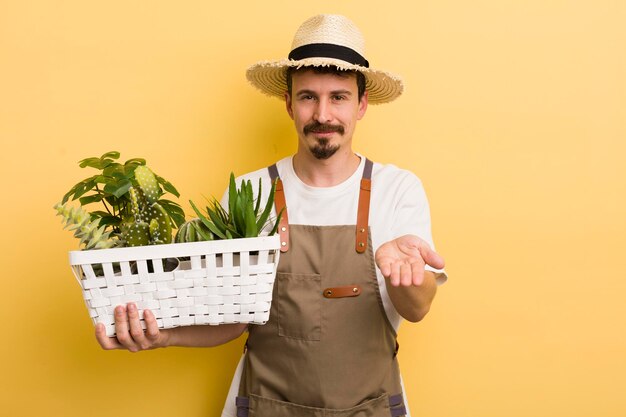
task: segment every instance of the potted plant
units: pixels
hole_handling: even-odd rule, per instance
[[[98,158],[90,158],[80,161],[80,167],[91,167],[101,171],[76,184],[55,207],[69,229],[79,238],[84,250],[70,251],[70,263],[82,289],[87,307],[94,323],[103,322],[110,336],[115,335],[113,311],[117,305],[135,301],[139,310],[148,309],[153,311],[161,328],[198,324],[247,323],[263,324],[268,320],[273,286],[279,254],[279,237],[275,235],[278,219],[273,226],[269,215],[273,204],[274,186],[263,210],[258,199],[254,199],[250,182],[243,182],[238,191],[232,173],[229,186],[229,208],[227,212],[215,198],[203,213],[190,201],[199,218],[186,221],[179,203],[163,198],[167,192],[179,198],[179,193],[173,185],[147,168],[145,159],[130,159],[123,164],[116,162],[120,155],[116,152],[108,152]],[[105,209],[89,211],[84,207],[98,202]],[[70,207],[69,200],[80,202],[80,207]],[[172,239],[173,228],[179,228],[176,239]]]
[[[86,249],[94,249],[168,243],[172,242],[172,227],[179,227],[184,221],[184,213],[180,205],[163,197],[167,192],[179,198],[179,193],[171,183],[154,173],[147,167],[145,159],[135,158],[128,160],[123,164],[115,162],[120,156],[119,152],[106,152],[100,157],[87,158],[79,162],[81,168],[90,167],[101,171],[79,182],[69,190],[55,207],[58,213],[63,216],[67,227],[73,230]],[[83,207],[98,203],[102,209],[88,212]],[[73,208],[66,203],[70,200],[79,200],[80,208]]]

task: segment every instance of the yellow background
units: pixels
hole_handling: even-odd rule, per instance
[[[258,94],[244,79],[245,68],[258,60],[285,57],[296,28],[307,17],[322,12],[343,13],[357,23],[366,36],[371,65],[403,75],[407,91],[396,103],[370,108],[356,132],[356,149],[377,161],[399,165],[421,176],[430,199],[435,241],[448,262],[449,282],[440,290],[430,315],[419,325],[404,325],[400,333],[401,361],[413,416],[463,417],[626,416],[626,279],[626,8],[623,1],[508,0],[372,2],[354,1],[230,1],[0,1],[0,140],[2,257],[0,414],[4,416],[219,416],[243,340],[214,349],[169,349],[136,354],[100,351],[77,284],[68,267],[67,251],[77,249],[77,241],[63,229],[51,206],[77,181],[91,174],[76,161],[117,149],[124,159],[143,156],[154,170],[178,186],[184,202],[222,193],[231,170],[239,174],[261,167],[295,151],[295,135],[281,102]]]

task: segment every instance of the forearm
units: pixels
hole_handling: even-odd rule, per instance
[[[168,330],[169,334],[168,337],[167,346],[192,347],[211,347],[221,345],[237,338],[246,330],[248,324],[226,324],[217,326],[203,325],[179,327]]]
[[[418,286],[391,286],[390,280],[386,280],[386,286],[391,300],[394,306],[400,315],[408,321],[415,322],[422,320],[429,310],[437,290],[436,278],[436,274],[430,271],[425,271],[423,283]]]

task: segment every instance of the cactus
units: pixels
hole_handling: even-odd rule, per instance
[[[66,204],[57,203],[54,207],[57,211],[57,215],[61,215],[65,224],[64,228],[74,232],[74,236],[80,239],[80,244],[85,245],[85,249],[101,249],[115,247],[119,242],[110,236],[110,232],[105,232],[105,226],[100,226],[99,220],[91,220],[90,214],[81,207],[71,207]]]
[[[136,168],[135,173],[139,188],[133,187],[129,189],[130,202],[131,208],[130,213],[123,221],[121,237],[126,246],[142,246],[152,244],[172,243],[172,225],[169,217],[165,209],[157,202],[160,192],[156,178],[150,169],[144,166],[140,166]]]
[[[177,232],[174,240],[176,243],[193,242],[212,240],[214,240],[213,234],[202,222],[199,218],[195,218],[184,223],[180,226]]]
[[[155,203],[160,197],[160,189],[156,177],[152,171],[145,165],[140,165],[135,170],[135,178],[141,189],[142,190],[147,201],[151,204]]]

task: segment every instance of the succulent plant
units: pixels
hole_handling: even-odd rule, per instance
[[[118,240],[110,236],[110,232],[105,231],[106,226],[100,224],[99,219],[91,220],[91,214],[81,207],[71,207],[66,204],[57,203],[53,208],[57,211],[57,215],[61,215],[65,224],[64,228],[74,232],[74,236],[80,240],[80,244],[86,249],[101,249],[114,247],[120,244]]]
[[[178,229],[174,240],[176,243],[191,242],[214,240],[214,236],[212,232],[205,226],[199,218],[195,218],[185,222]]]
[[[239,190],[236,185],[234,174],[231,173],[229,185],[228,200],[228,212],[215,197],[206,208],[204,213],[200,211],[194,203],[190,201],[191,206],[198,216],[200,221],[212,234],[217,239],[247,238],[259,236],[271,219],[269,217],[273,206],[276,183],[272,184],[265,207],[261,210],[261,178],[259,181],[257,197],[255,201],[251,181],[242,180]],[[276,218],[269,235],[276,233],[282,212]]]

